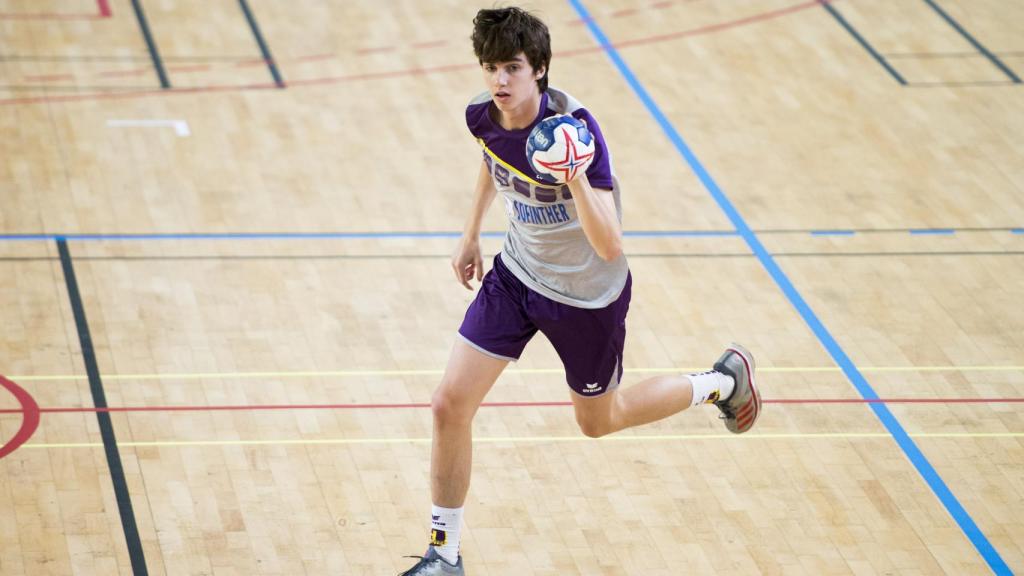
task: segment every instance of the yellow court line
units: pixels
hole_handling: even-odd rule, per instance
[[[163,373],[111,374],[100,375],[103,380],[114,381],[171,379],[182,380],[215,379],[296,378],[329,377],[438,376],[444,374],[441,369],[377,370],[289,371]],[[978,366],[894,366],[858,367],[860,371],[866,373],[934,372],[1013,372],[1024,371],[1024,365],[982,365]],[[840,373],[840,367],[798,366],[794,367],[758,367],[758,373]],[[10,379],[18,382],[67,381],[87,381],[87,375],[7,375]],[[676,367],[672,368],[625,368],[625,373],[667,373],[704,371],[707,367]],[[505,374],[561,374],[565,371],[561,368],[521,369],[514,368],[505,370]]]
[[[520,443],[623,442],[679,441],[684,440],[767,440],[790,439],[840,439],[889,438],[890,434],[883,432],[841,432],[837,433],[773,433],[737,435],[733,434],[683,434],[669,435],[611,436],[599,439],[592,439],[585,436],[539,436],[474,438],[473,443]],[[431,438],[422,438],[290,439],[264,440],[135,441],[118,442],[119,448],[146,447],[254,446],[291,445],[369,445],[392,444],[430,444]],[[910,437],[927,438],[1024,438],[1024,432],[970,433],[910,433]],[[27,443],[20,448],[102,448],[103,443]]]

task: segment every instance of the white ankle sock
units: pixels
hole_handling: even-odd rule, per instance
[[[730,376],[716,371],[711,371],[687,375],[692,384],[693,392],[691,407],[714,402],[729,397],[733,392],[735,385],[734,379]]]
[[[452,564],[458,563],[461,526],[464,507],[452,509],[433,505],[431,515],[431,545],[441,557]]]

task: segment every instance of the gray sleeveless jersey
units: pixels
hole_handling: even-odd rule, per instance
[[[595,140],[595,158],[586,171],[592,188],[611,189],[620,221],[622,212],[619,187],[611,167],[609,153],[597,122],[581,104],[568,94],[550,87],[543,95],[537,116],[529,127],[519,130],[506,130],[491,118],[491,93],[485,92],[473,99],[466,110],[467,125],[484,149],[484,157],[509,218],[509,228],[501,254],[502,261],[513,274],[529,288],[555,301],[582,308],[602,308],[616,300],[625,286],[629,266],[624,255],[608,263],[599,257],[587,239],[578,219],[574,202],[567,186],[547,185],[536,180],[525,153],[526,140],[532,128],[544,118],[557,114],[568,114],[585,121]]]

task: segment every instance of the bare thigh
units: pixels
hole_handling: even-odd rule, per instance
[[[448,417],[471,418],[504,369],[509,364],[507,360],[498,359],[481,352],[458,337],[451,352],[445,374],[433,397],[433,408],[436,416]]]

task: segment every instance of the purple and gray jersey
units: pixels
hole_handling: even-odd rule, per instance
[[[484,158],[497,190],[504,199],[510,223],[502,251],[502,262],[527,287],[555,301],[582,308],[603,308],[617,299],[626,284],[628,264],[623,255],[608,263],[599,257],[585,236],[568,187],[540,183],[534,176],[525,152],[527,137],[534,126],[546,117],[557,114],[569,114],[586,123],[595,140],[595,156],[586,173],[592,188],[611,189],[620,221],[622,215],[619,186],[612,169],[608,150],[596,120],[577,100],[563,92],[550,88],[542,96],[537,116],[528,127],[516,130],[506,130],[493,120],[490,111],[492,99],[487,91],[472,100],[466,110],[467,126],[484,150]]]

